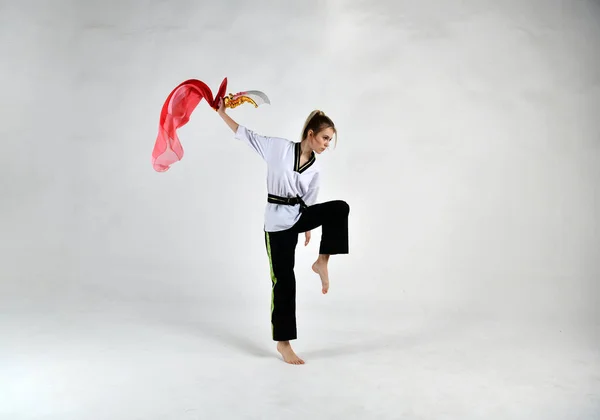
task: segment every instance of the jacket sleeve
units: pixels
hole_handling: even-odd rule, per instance
[[[250,147],[266,161],[268,160],[271,147],[273,142],[273,138],[257,134],[253,131],[242,125],[238,125],[238,128],[235,134],[235,138],[245,143]]]
[[[320,173],[316,172],[310,184],[308,189],[304,195],[302,199],[307,206],[311,206],[317,203],[318,196],[320,185]]]

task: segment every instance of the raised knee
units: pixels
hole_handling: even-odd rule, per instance
[[[349,205],[346,201],[340,200],[339,203],[340,214],[343,216],[348,216],[349,214],[350,209]]]

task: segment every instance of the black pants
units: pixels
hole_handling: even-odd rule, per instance
[[[349,253],[348,234],[348,226],[349,206],[345,201],[335,200],[310,206],[304,209],[298,222],[292,227],[286,230],[277,232],[265,232],[265,243],[269,259],[272,284],[271,319],[273,340],[278,341],[293,340],[297,338],[296,315],[296,283],[294,271],[295,259],[295,251],[299,234],[322,226],[322,232],[319,253],[333,255]]]

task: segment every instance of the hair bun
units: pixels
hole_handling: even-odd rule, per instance
[[[308,119],[311,120],[316,117],[319,116],[324,116],[324,113],[320,110],[315,109],[315,110],[312,111]]]

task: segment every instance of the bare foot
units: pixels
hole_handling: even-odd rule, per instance
[[[322,284],[322,293],[325,294],[328,292],[329,284],[328,271],[327,262],[322,260],[323,259],[318,259],[312,266],[312,270],[320,276]]]
[[[299,365],[300,364],[304,364],[305,362],[295,354],[289,342],[290,341],[280,341],[277,345],[277,349],[281,354],[283,358],[286,363]]]

